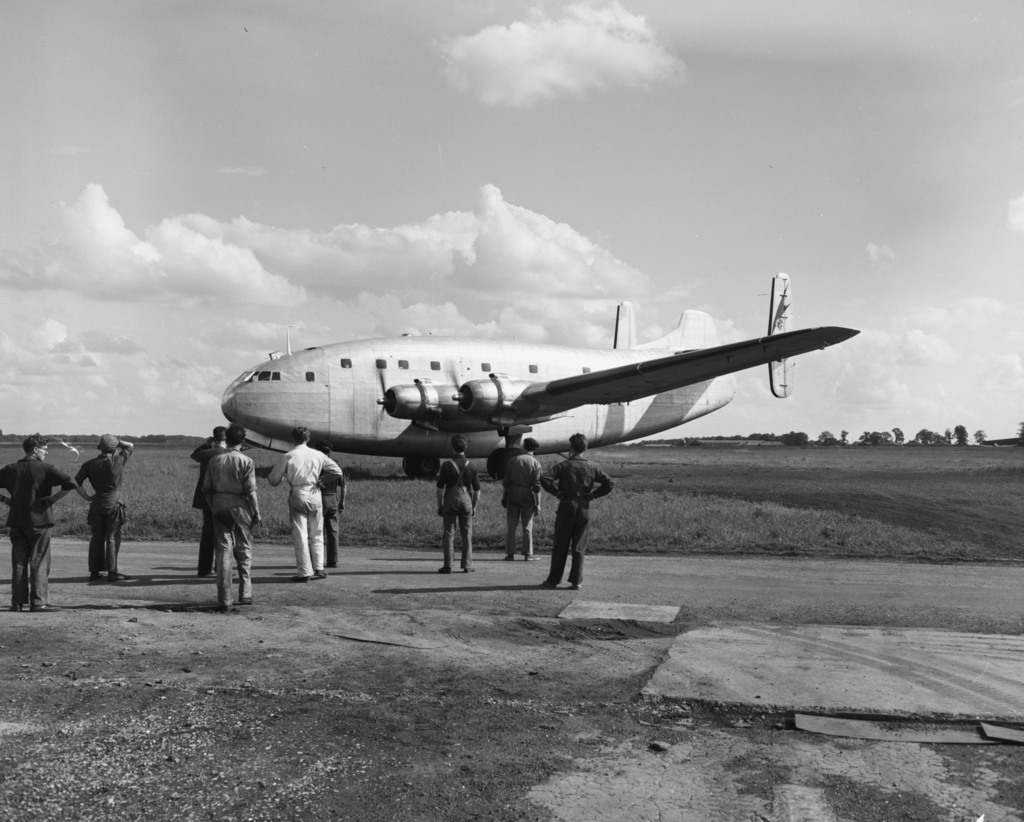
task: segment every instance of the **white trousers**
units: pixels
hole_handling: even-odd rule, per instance
[[[323,512],[319,489],[314,488],[310,491],[305,489],[292,489],[289,496],[289,508],[291,523],[291,537],[296,559],[297,576],[311,576],[316,572],[323,571],[324,565]]]

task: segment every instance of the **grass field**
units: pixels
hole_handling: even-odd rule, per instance
[[[909,559],[938,562],[1024,560],[1020,537],[1024,530],[1024,448],[817,448],[615,447],[593,451],[590,457],[616,479],[616,492],[594,504],[589,550],[616,553],[775,555]],[[398,460],[339,455],[348,476],[348,506],[342,517],[342,541],[349,544],[437,549],[440,530],[432,482],[405,479]],[[129,510],[124,539],[197,540],[201,515],[190,506],[199,467],[188,458],[189,449],[140,444],[128,466],[124,494]],[[474,536],[476,550],[502,550],[504,531],[500,484],[485,480]],[[258,541],[287,541],[286,492],[259,479],[259,492],[265,520],[256,531]],[[87,538],[86,504],[74,493],[58,503],[55,535]],[[548,496],[534,532],[542,551],[549,545],[555,507]],[[54,448],[50,461],[74,476],[78,466],[69,452]],[[259,466],[270,466],[278,455],[255,449],[249,452]],[[21,457],[20,447],[3,447],[0,452],[3,465]],[[544,457],[542,463],[551,465],[558,457]]]

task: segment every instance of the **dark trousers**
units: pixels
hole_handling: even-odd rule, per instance
[[[215,541],[213,512],[205,506],[202,510],[202,527],[200,539],[197,571],[199,575],[205,576],[214,572],[214,549]]]
[[[589,525],[589,503],[582,501],[561,501],[558,506],[554,528],[551,566],[547,582],[556,585],[560,583],[570,551],[572,559],[568,580],[569,584],[580,584],[582,579],[586,542]]]
[[[326,562],[327,567],[335,567],[338,562],[339,530],[340,530],[339,511],[337,497],[333,495],[322,495],[323,509],[323,521]]]
[[[454,553],[454,541],[457,526],[461,534],[462,545],[461,552],[461,568],[466,569],[472,569],[472,547],[473,519],[471,513],[461,510],[457,513],[443,513],[442,549],[443,557],[443,567],[452,568]]]
[[[88,567],[90,574],[101,572],[116,573],[118,569],[118,559],[121,540],[122,525],[124,521],[123,508],[117,506],[108,510],[90,510],[87,516],[87,521],[91,531],[88,553]]]
[[[50,548],[51,528],[33,528],[11,527],[10,536],[12,547],[12,606],[19,606],[29,604],[33,607],[48,604],[48,577],[51,561]]]

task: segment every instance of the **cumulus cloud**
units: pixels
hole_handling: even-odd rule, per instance
[[[240,218],[226,223],[195,213],[172,221],[207,242],[250,251],[264,269],[282,272],[291,284],[316,297],[343,304],[331,317],[344,323],[350,336],[381,336],[399,333],[522,335],[534,341],[578,342],[607,340],[616,303],[626,297],[641,298],[648,290],[648,278],[569,226],[506,201],[497,186],[483,185],[472,211],[435,214],[419,223],[388,228],[346,224],[324,232],[276,228]],[[260,337],[281,340],[281,325],[260,328]],[[448,307],[458,305],[457,317]]]
[[[952,346],[943,338],[923,331],[919,329],[910,329],[898,337],[896,341],[902,362],[908,365],[919,366],[939,365],[954,362],[957,358]]]
[[[563,95],[577,96],[617,86],[646,89],[658,82],[679,80],[683,75],[683,64],[657,42],[653,29],[644,17],[631,14],[616,0],[602,8],[578,2],[567,6],[563,17],[554,20],[541,9],[533,9],[526,20],[488,27],[472,35],[449,38],[438,46],[447,63],[445,74],[449,82],[460,91],[473,94],[486,104],[525,107]]]
[[[232,245],[191,230],[183,218],[170,218],[148,229],[142,238],[129,229],[99,184],[89,184],[72,206],[61,202],[62,227],[57,239],[0,266],[0,281],[9,287],[29,290],[56,288],[108,299],[161,299],[183,297],[194,300],[229,298],[237,304],[274,304],[302,302],[306,294],[281,276],[265,270],[251,250]]]
[[[46,319],[41,325],[31,332],[31,339],[33,344],[37,347],[43,350],[50,350],[65,340],[67,336],[67,329],[63,324],[53,319]]]
[[[874,268],[887,270],[892,268],[895,264],[896,260],[896,256],[894,252],[889,246],[876,244],[872,242],[866,246],[868,256],[871,266]]]
[[[1010,202],[1008,214],[1008,227],[1013,230],[1024,233],[1024,195],[1021,196]]]

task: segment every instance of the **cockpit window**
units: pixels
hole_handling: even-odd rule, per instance
[[[277,371],[259,371],[257,372],[253,372],[246,378],[245,382],[260,381],[266,381],[275,380],[279,381],[281,378],[281,372]]]

